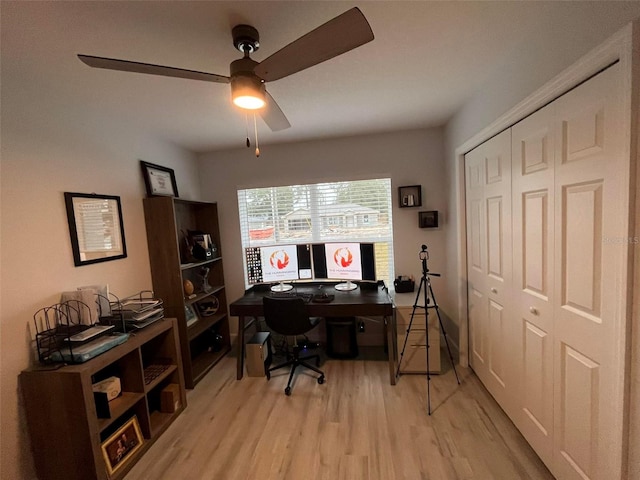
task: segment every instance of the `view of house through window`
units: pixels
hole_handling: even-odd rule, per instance
[[[388,286],[393,278],[393,241],[391,187],[391,179],[379,179],[259,188],[238,191],[238,198],[242,243],[243,248],[276,245],[341,242],[371,242],[375,244],[376,276]],[[245,284],[248,285],[245,267]]]

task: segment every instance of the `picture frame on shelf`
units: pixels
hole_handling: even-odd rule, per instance
[[[101,448],[108,473],[110,476],[117,472],[144,444],[144,440],[137,417],[133,416],[119,428],[101,444]]]
[[[162,166],[143,161],[140,161],[146,188],[147,196],[167,196],[179,198],[174,169]]]
[[[199,320],[199,318],[196,313],[192,305],[188,304],[186,305],[185,306],[185,318],[187,327],[191,326]]]

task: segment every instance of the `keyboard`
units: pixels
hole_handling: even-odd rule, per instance
[[[313,294],[309,293],[304,293],[284,292],[269,292],[269,296],[273,298],[286,298],[299,297],[303,299],[305,303],[309,303],[313,298]]]

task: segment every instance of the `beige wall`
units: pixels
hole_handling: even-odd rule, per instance
[[[19,372],[29,366],[34,357],[31,341],[32,317],[36,310],[59,301],[60,292],[91,284],[108,284],[114,293],[125,296],[151,287],[151,283],[142,202],[145,191],[138,159],[173,167],[176,172],[179,193],[186,198],[197,198],[198,193],[196,162],[193,156],[173,146],[129,132],[81,125],[65,117],[64,109],[35,111],[31,114],[14,101],[19,85],[14,79],[2,77],[1,210],[1,277],[0,352],[1,452],[0,479],[26,479],[35,477],[20,401],[17,381]],[[126,242],[128,251],[128,258],[75,268],[71,250],[63,191],[117,195],[121,197]]]
[[[243,294],[244,286],[240,229],[238,216],[237,189],[242,188],[385,177],[392,178],[395,267],[396,274],[420,276],[422,267],[418,257],[422,243],[427,245],[431,254],[430,271],[445,273],[445,239],[449,224],[444,169],[443,134],[442,129],[430,129],[269,146],[261,147],[261,156],[257,159],[249,148],[200,156],[201,188],[203,198],[218,202],[221,227],[228,301],[232,301]],[[423,208],[398,208],[397,186],[422,184]],[[441,227],[436,230],[418,228],[418,214],[419,210],[439,210],[441,218]],[[444,314],[449,313],[449,305],[440,279],[434,279],[433,287]]]

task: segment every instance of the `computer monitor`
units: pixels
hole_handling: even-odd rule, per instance
[[[346,282],[339,283],[334,287],[339,290],[352,290],[358,287],[353,281],[367,280],[376,281],[374,243],[342,242],[331,242],[329,243],[312,245],[312,250],[315,279],[346,280]]]
[[[282,292],[291,290],[293,286],[285,282],[312,278],[311,256],[310,245],[275,245],[245,248],[245,253],[248,283],[252,285],[263,283],[276,283],[271,287],[271,291]]]

